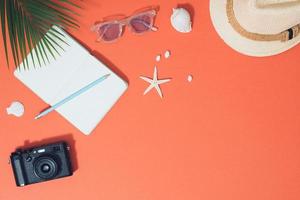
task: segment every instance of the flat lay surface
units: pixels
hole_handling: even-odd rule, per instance
[[[13,67],[7,69],[2,42],[0,41],[0,165],[0,200],[48,200],[52,199],[129,200],[163,200],[167,199],[178,200],[193,199],[214,200],[298,200],[300,196],[300,116],[299,45],[279,55],[262,58],[247,57],[236,52],[226,45],[215,31],[209,15],[209,1],[190,0],[189,2],[170,0],[166,1],[134,0],[86,0],[80,2],[82,9],[78,18],[80,29],[68,31],[96,57],[106,63],[114,71],[129,83],[129,88],[90,136],[86,136],[75,128],[55,111],[38,120],[34,120],[35,115],[49,106],[13,76]],[[73,176],[52,181],[31,185],[21,188],[16,187],[11,167],[8,163],[9,154],[19,147],[35,144],[41,144],[58,140],[66,140],[71,146],[71,156],[75,170]],[[133,34],[127,26],[121,38],[112,43],[96,42],[98,36],[90,30],[92,25],[104,17],[119,14],[130,16],[134,11],[149,6],[160,6],[154,24],[159,30],[139,35]],[[186,7],[192,14],[193,25],[191,33],[179,33],[172,26],[170,20],[172,9],[178,6]],[[157,68],[158,80],[171,79],[168,83],[159,84],[164,97],[162,99],[154,88],[144,95],[142,94],[150,84],[139,77],[144,76],[152,79],[155,65]],[[14,101],[20,101],[25,107],[25,113],[20,118],[7,114],[6,109]],[[166,51],[170,52],[169,59],[164,56]],[[160,61],[156,61],[157,55],[161,55]]]

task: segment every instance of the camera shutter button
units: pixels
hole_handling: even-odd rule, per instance
[[[28,162],[32,161],[32,157],[29,155],[27,156],[26,156],[25,160]]]

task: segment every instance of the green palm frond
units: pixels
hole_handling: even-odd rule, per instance
[[[47,62],[48,58],[46,52],[49,52],[54,57],[53,51],[57,52],[56,48],[61,48],[59,44],[53,39],[63,40],[61,33],[54,29],[53,25],[76,28],[79,27],[75,19],[72,15],[76,15],[76,13],[67,7],[78,7],[77,5],[68,0],[59,0],[61,1],[53,0],[0,0],[0,19],[3,41],[7,64],[9,65],[9,59],[8,55],[9,51],[8,42],[10,43],[10,48],[14,62],[17,67],[22,61],[24,67],[29,66],[26,58],[28,50],[34,49],[36,53],[35,59],[32,57],[33,63],[41,66],[41,64]]]

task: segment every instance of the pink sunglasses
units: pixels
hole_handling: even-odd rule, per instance
[[[137,34],[142,34],[149,31],[157,31],[157,28],[153,26],[155,16],[157,14],[155,10],[150,10],[148,11],[142,12],[126,18],[121,20],[112,20],[100,23],[95,24],[91,29],[93,31],[97,33],[98,37],[97,41],[101,40],[107,42],[111,42],[117,40],[122,35],[123,31],[123,26],[128,25],[131,29],[131,31]]]

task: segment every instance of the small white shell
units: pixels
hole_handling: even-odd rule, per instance
[[[155,59],[156,59],[156,60],[158,63],[161,59],[161,55],[157,55]]]
[[[171,17],[171,23],[175,30],[179,31],[177,32],[186,33],[191,32],[192,28],[192,25],[190,13],[185,9],[183,8],[175,8],[177,9],[173,9],[173,13]]]
[[[192,82],[193,78],[193,76],[192,75],[188,75],[187,80],[189,81],[187,82]]]
[[[167,50],[164,55],[167,60],[170,56],[171,54],[171,52],[169,50]]]
[[[17,101],[13,101],[15,102],[12,102],[10,106],[6,109],[7,113],[7,114],[16,116],[17,117],[21,117],[24,113],[25,110],[23,104]]]

